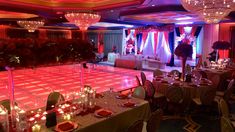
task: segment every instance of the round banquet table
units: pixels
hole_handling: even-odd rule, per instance
[[[221,90],[222,91],[226,89],[226,80],[231,76],[233,71],[230,69],[219,70],[215,69],[206,68],[202,68],[202,69],[197,70],[200,71],[204,71],[206,74],[208,79],[212,81],[215,86],[217,90]]]
[[[191,99],[195,98],[199,98],[201,93],[205,92],[204,91],[209,89],[212,88],[212,82],[208,80],[204,80],[204,79],[198,84],[200,85],[195,85],[194,83],[184,82],[177,80],[173,80],[173,78],[169,76],[158,76],[153,79],[153,83],[155,90],[156,93],[161,93],[165,95],[166,95],[167,91],[171,85],[175,85],[181,87],[184,93],[184,103],[188,104],[189,105],[191,101]]]

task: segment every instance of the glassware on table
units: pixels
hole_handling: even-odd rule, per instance
[[[6,108],[0,105],[0,127],[4,130],[2,131],[7,131],[5,132],[9,131],[9,124],[8,117],[8,113],[7,109],[4,109]]]

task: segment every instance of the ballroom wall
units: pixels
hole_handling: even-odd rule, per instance
[[[205,24],[203,28],[203,33],[204,37],[202,46],[202,61],[208,61],[206,62],[210,61],[207,59],[209,53],[213,51],[212,46],[215,41],[218,41],[219,37],[219,24]]]

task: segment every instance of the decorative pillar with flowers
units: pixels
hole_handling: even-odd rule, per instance
[[[182,73],[181,77],[184,81],[185,68],[185,65],[188,57],[189,57],[191,58],[193,53],[193,49],[191,44],[190,46],[190,41],[187,39],[183,39],[180,43],[176,48],[175,51],[175,55],[181,58],[182,66]]]

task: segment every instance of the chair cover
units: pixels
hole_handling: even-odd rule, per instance
[[[224,99],[220,99],[219,104],[219,109],[221,113],[221,115],[227,118],[229,118],[229,111],[228,106]]]
[[[172,70],[170,73],[170,75],[174,75],[175,72],[177,75],[178,77],[179,75],[179,78],[181,73],[177,70]]]
[[[143,126],[143,120],[138,120],[132,124],[128,129],[127,132],[142,132]]]
[[[155,93],[155,89],[151,81],[147,80],[146,80],[144,84],[145,89],[147,96],[147,98],[153,98]]]
[[[50,110],[52,105],[55,105],[60,102],[65,100],[62,94],[58,92],[54,92],[50,93],[47,99],[47,103],[46,110]]]
[[[141,86],[141,84],[138,76],[136,76],[137,85],[140,86]]]
[[[142,85],[144,85],[146,80],[146,76],[144,72],[141,72],[141,75]]]
[[[1,105],[5,108],[7,109],[9,115],[11,112],[10,100],[9,99],[5,99],[5,100],[0,101],[0,105]],[[14,104],[17,105],[17,103]]]
[[[140,87],[135,88],[132,95],[134,97],[142,99],[145,99],[146,93],[145,94],[145,90],[142,86],[138,86]]]
[[[163,114],[163,110],[161,109],[159,109],[157,110],[151,114],[151,116],[147,122],[147,127],[146,125],[147,132],[156,132],[157,130],[160,126],[160,125],[162,118]]]
[[[166,95],[166,97],[168,102],[177,103],[182,103],[184,98],[184,93],[182,89],[182,88],[175,86],[169,86],[171,87],[167,90]]]
[[[221,132],[234,132],[234,130],[230,120],[227,118],[222,116],[221,119]]]
[[[153,72],[153,77],[163,75],[163,72],[161,70],[157,69]]]
[[[215,98],[216,92],[216,90],[212,88],[208,88],[207,90],[203,90],[203,91],[200,95],[200,100],[203,106],[204,105],[211,105]]]
[[[229,83],[229,84],[226,91],[224,93],[224,98],[223,96],[224,100],[228,101],[232,95],[235,85],[235,82],[233,78]]]

